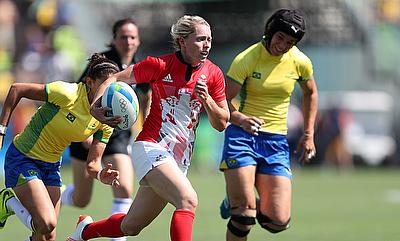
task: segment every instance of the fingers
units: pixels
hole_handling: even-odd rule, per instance
[[[202,81],[200,80],[196,82],[195,88],[194,90],[196,94],[200,99],[205,100],[207,99],[208,93],[208,88],[205,81]]]
[[[261,127],[261,126],[264,122],[262,120],[255,117],[247,117],[240,126],[242,129],[251,134],[257,136],[259,131],[260,131]]]
[[[119,171],[111,169],[112,168],[112,164],[110,162],[103,170],[104,175],[103,173],[104,178],[102,178],[102,181],[107,184],[111,185],[115,187],[119,187],[120,186],[119,177]]]
[[[310,152],[306,153],[305,159],[308,160],[309,160],[315,157],[315,153],[312,149]]]
[[[111,185],[111,186],[115,187],[119,187],[120,185],[120,183],[118,179],[113,179]]]
[[[307,152],[302,153],[304,154],[302,155],[300,160],[301,164],[305,164],[310,162],[315,156],[315,154],[316,154],[314,150],[311,150]]]
[[[112,166],[111,162],[110,164],[109,162],[105,168],[104,168],[108,173],[108,170],[111,170]]]
[[[251,129],[251,134],[258,136],[258,132],[260,129],[260,125],[256,124],[252,125],[251,124],[250,131]]]

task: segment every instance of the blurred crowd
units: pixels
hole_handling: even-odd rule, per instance
[[[0,108],[10,85],[14,82],[31,82],[44,83],[56,80],[70,80],[72,83],[80,73],[85,63],[86,55],[85,45],[80,39],[73,26],[69,25],[69,18],[68,7],[58,0],[24,1],[0,0]],[[18,106],[11,122],[12,131],[16,133],[20,132],[24,127],[37,107],[31,102],[26,102],[22,101]]]

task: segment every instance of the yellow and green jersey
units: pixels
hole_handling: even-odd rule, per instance
[[[311,60],[295,46],[281,56],[271,56],[261,42],[251,46],[236,56],[230,67],[227,76],[234,81],[242,85],[240,96],[240,102],[239,111],[248,116],[255,116],[264,120],[261,130],[267,132],[281,134],[287,134],[287,120],[288,108],[290,101],[290,97],[297,81],[306,81],[312,78],[313,70]]]
[[[29,157],[51,163],[57,162],[65,149],[73,142],[79,142],[83,141],[92,135],[106,144],[113,131],[113,129],[107,125],[101,123],[94,118],[90,113],[90,105],[88,99],[86,87],[85,83],[69,83],[61,81],[56,81],[46,85],[47,100],[37,111],[23,132],[14,138],[14,144],[17,149]]]

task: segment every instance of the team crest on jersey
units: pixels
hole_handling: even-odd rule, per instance
[[[170,74],[166,75],[162,80],[163,82],[167,82],[172,83],[173,81],[173,80]]]
[[[261,73],[257,72],[253,72],[252,75],[253,78],[257,79],[261,79]]]
[[[69,113],[68,113],[66,117],[72,124],[74,122],[76,118],[73,114]]]

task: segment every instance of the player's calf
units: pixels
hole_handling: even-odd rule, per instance
[[[273,220],[267,216],[261,213],[262,212],[257,212],[257,220],[261,227],[267,230],[272,233],[278,233],[283,231],[289,228],[290,217],[286,223],[280,223]]]

